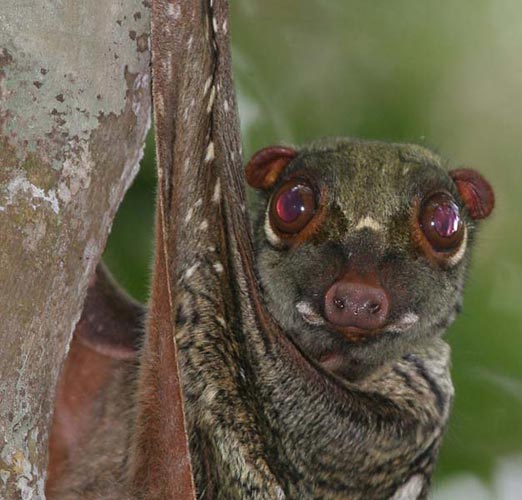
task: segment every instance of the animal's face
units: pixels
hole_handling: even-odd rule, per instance
[[[475,227],[475,219],[486,217],[493,207],[493,193],[488,183],[476,172],[468,170],[445,171],[440,157],[419,146],[337,139],[320,141],[298,152],[287,148],[266,148],[254,156],[247,167],[247,178],[250,184],[264,191],[265,204],[256,226],[259,271],[271,311],[287,333],[306,354],[328,370],[348,378],[357,377],[387,360],[396,358],[421,340],[441,333],[450,325],[461,306],[463,284]]]

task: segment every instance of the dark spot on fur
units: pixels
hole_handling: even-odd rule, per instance
[[[182,304],[178,304],[177,311],[176,309],[176,314],[175,325],[178,326],[182,326],[186,323],[188,318],[187,317],[184,311],[184,308]]]
[[[436,405],[441,415],[445,406],[445,400],[443,391],[432,377],[420,359],[415,356],[411,355],[407,355],[403,358],[415,366],[417,373],[425,380],[429,387],[435,399]]]

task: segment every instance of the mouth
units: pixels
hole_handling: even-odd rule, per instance
[[[323,315],[316,311],[311,303],[304,301],[300,301],[295,306],[297,311],[305,323],[315,327],[320,326],[324,326],[327,330],[339,333],[352,342],[363,341],[384,333],[401,333],[410,329],[417,324],[419,320],[419,316],[413,312],[409,312],[405,313],[396,321],[388,323],[377,329],[369,330],[353,326],[342,326],[336,325],[326,320]]]

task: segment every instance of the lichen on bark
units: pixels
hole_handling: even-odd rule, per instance
[[[124,193],[136,174],[150,120],[150,88],[148,38],[149,28],[149,8],[145,2],[108,0],[101,9],[97,0],[58,3],[21,1],[8,4],[0,11],[0,188],[0,454],[0,498],[42,498],[46,464],[47,432],[56,381],[74,327],[79,316],[88,280],[101,254],[115,213]]]

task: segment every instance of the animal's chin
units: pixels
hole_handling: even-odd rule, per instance
[[[321,368],[333,374],[342,379],[353,381],[366,374],[366,368],[359,363],[354,363],[353,359],[348,359],[344,353],[333,351],[335,352],[330,352],[319,357],[316,361]]]

